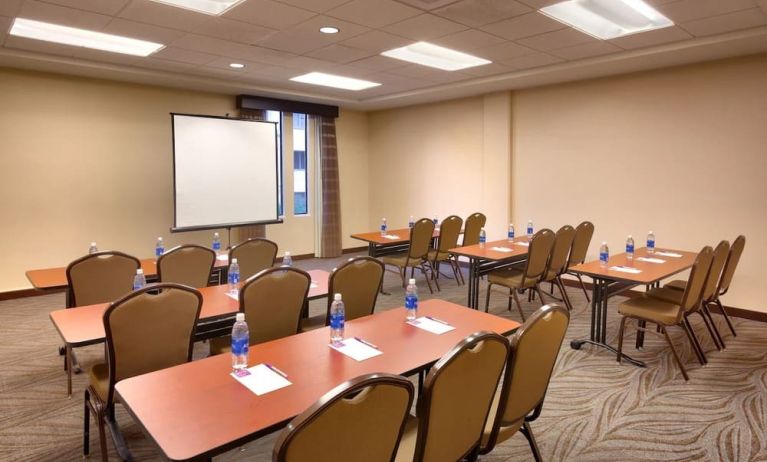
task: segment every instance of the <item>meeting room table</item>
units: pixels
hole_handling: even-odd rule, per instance
[[[465,257],[469,259],[468,306],[475,309],[479,307],[479,287],[481,277],[493,270],[517,264],[526,260],[529,246],[529,238],[525,235],[511,240],[506,239],[450,249],[450,253],[460,257]]]
[[[455,328],[439,335],[406,323],[406,310],[400,307],[346,322],[345,333],[347,338],[355,336],[382,353],[360,362],[329,347],[330,332],[328,327],[250,346],[248,366],[264,365],[278,372],[291,384],[259,396],[241,384],[232,375],[230,355],[214,356],[120,381],[116,386],[117,397],[134,420],[157,447],[165,459],[175,461],[207,460],[281,428],[335,387],[358,376],[373,373],[388,373],[403,375],[418,373],[430,367],[462,339],[478,331],[489,331],[508,336],[520,326],[517,322],[437,299],[429,299],[419,304],[418,316],[429,316]]]
[[[105,339],[103,315],[110,303],[97,304],[56,310],[51,312],[49,316],[65,345],[65,356],[67,367],[67,393],[70,397],[72,392],[73,348],[103,343]],[[226,334],[233,324],[234,320],[233,316],[239,309],[239,301],[228,294],[229,290],[229,285],[215,285],[199,289],[203,297],[203,301],[194,340],[198,341]],[[326,297],[328,293],[329,272],[322,270],[308,270],[312,282],[307,297],[311,301]]]
[[[572,349],[579,349],[586,343],[606,349],[617,354],[617,350],[607,343],[607,310],[609,298],[627,290],[643,285],[648,289],[660,286],[660,281],[691,268],[697,255],[695,252],[665,249],[656,249],[654,253],[648,252],[647,247],[636,249],[633,259],[629,259],[626,253],[611,256],[606,267],[601,266],[599,259],[570,267],[570,272],[590,277],[593,281],[591,303],[591,327],[589,339],[578,339],[570,341]],[[623,358],[635,365],[645,368],[645,363],[632,358],[624,353]],[[642,346],[643,332],[639,331],[636,340],[637,347]]]
[[[380,231],[359,233],[353,234],[349,237],[368,243],[368,254],[371,258],[406,251],[410,241],[410,228],[399,229],[389,230],[383,235]],[[439,239],[439,228],[435,228],[433,235],[433,240]]]

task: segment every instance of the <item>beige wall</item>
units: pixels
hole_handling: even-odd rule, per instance
[[[613,253],[622,251],[629,233],[642,245],[650,228],[656,233],[658,246],[693,250],[744,234],[748,241],[731,293],[724,299],[729,305],[767,311],[767,292],[761,282],[763,258],[767,253],[767,239],[762,232],[767,226],[767,151],[767,55],[516,92],[513,97],[513,208],[516,221],[533,218],[537,226],[557,227],[590,219],[596,227],[590,253],[595,258],[600,241],[607,241]]]

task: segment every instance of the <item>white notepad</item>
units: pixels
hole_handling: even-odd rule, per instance
[[[310,288],[316,288],[319,286],[316,283],[312,282],[310,284]]]
[[[381,236],[386,239],[393,240],[397,240],[401,238],[397,235],[394,235],[389,234]]]
[[[515,242],[514,244],[521,246],[528,247],[529,247],[529,242]]]
[[[675,258],[680,258],[684,256],[681,254],[669,251],[656,251],[655,254],[658,255]]]
[[[505,253],[512,252],[512,249],[507,247],[492,247],[491,250]]]
[[[657,258],[645,257],[639,257],[638,256],[637,261],[647,262],[650,263],[661,264],[666,262],[666,260],[661,259]]]
[[[638,274],[642,272],[643,271],[635,268],[634,268],[623,266],[611,266],[613,267],[609,267],[609,270],[628,273],[633,274]]]
[[[411,321],[407,321],[407,323],[413,326],[427,331],[439,335],[451,331],[456,328],[445,322],[428,316],[424,316]]]
[[[273,366],[264,363],[245,369],[237,373],[233,372],[230,375],[258,396],[286,387],[292,384],[287,378],[287,375]]]
[[[357,361],[362,361],[382,354],[382,352],[371,344],[360,339],[352,337],[344,340],[335,344],[332,343],[328,345],[337,351],[346,355]]]
[[[228,259],[228,255],[226,254],[222,254],[224,255],[219,255],[215,258],[218,260],[223,261],[227,261]]]

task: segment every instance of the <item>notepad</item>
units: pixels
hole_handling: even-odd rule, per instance
[[[681,254],[669,251],[656,251],[655,254],[658,255],[675,258],[680,258],[684,256]]]
[[[406,322],[413,326],[438,335],[454,330],[455,328],[446,322],[432,317],[424,316]]]
[[[611,266],[613,267],[609,267],[609,270],[628,273],[634,274],[638,274],[642,272],[643,271],[636,268],[634,268],[623,266]]]
[[[381,236],[386,239],[393,240],[397,240],[401,238],[397,235],[392,235],[389,234]]]
[[[316,283],[312,282],[311,281],[310,288],[316,288],[319,286]]]
[[[227,261],[228,259],[228,255],[226,254],[222,254],[224,255],[219,255],[215,258],[218,260],[223,261]]]
[[[643,257],[639,257],[635,260],[639,261],[646,262],[650,263],[661,264],[666,262],[667,261],[662,259],[656,258]]]
[[[329,344],[330,347],[348,356],[357,361],[363,361],[370,358],[381,355],[383,353],[377,348],[373,347],[370,343],[360,339],[352,337],[337,343],[333,343]]]
[[[232,372],[230,375],[247,388],[259,396],[288,386],[293,384],[287,379],[287,375],[275,367],[264,363],[236,372]]]
[[[491,250],[499,252],[508,253],[514,251],[510,248],[506,247],[492,247]]]
[[[515,242],[514,244],[521,246],[528,247],[529,247],[529,242]]]

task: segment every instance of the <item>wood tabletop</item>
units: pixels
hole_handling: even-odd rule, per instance
[[[66,267],[52,268],[29,270],[25,273],[27,278],[35,289],[56,289],[68,287],[68,282],[66,276]],[[149,258],[140,260],[145,276],[149,277],[157,275],[157,258]],[[214,264],[214,269],[223,268],[228,266],[228,259],[217,259]]]
[[[397,239],[383,237],[380,231],[369,232],[353,234],[351,236],[352,238],[379,245],[402,244],[409,242],[410,238],[410,228],[401,228],[403,229],[388,230],[386,234],[390,236],[397,236]],[[439,228],[435,228],[433,235],[433,238],[439,238]]]
[[[103,342],[105,338],[103,322],[103,314],[109,305],[107,303],[57,310],[50,313],[50,318],[62,339],[67,344],[73,347],[79,347]],[[209,320],[230,315],[238,311],[239,307],[238,301],[227,295],[228,285],[218,285],[199,289],[204,298],[199,319]],[[312,286],[309,291],[308,298],[313,299],[327,296],[329,272],[322,270],[311,270],[307,272],[312,276]]]
[[[488,242],[484,244],[478,244],[450,249],[450,252],[456,255],[476,259],[492,261],[500,261],[527,255],[529,246],[523,245],[519,243],[528,244],[530,239],[526,236],[517,237],[510,241],[506,239]]]
[[[641,284],[650,284],[691,268],[698,253],[678,250],[664,249],[658,249],[652,254],[648,253],[646,246],[635,250],[634,260],[629,260],[625,253],[611,256],[608,261],[608,268],[603,268],[598,260],[588,262],[571,267],[569,271],[596,278],[630,282]],[[609,269],[614,266],[633,268],[642,271],[637,274]],[[638,258],[653,258],[663,260],[663,263],[656,263],[639,261]],[[669,252],[682,255],[680,257],[675,257],[659,255],[659,252]]]
[[[433,299],[424,301],[419,306],[419,316],[430,315],[450,323],[457,329],[441,335],[436,335],[405,323],[405,309],[398,308],[349,321],[346,325],[346,337],[357,336],[377,346],[383,354],[360,363],[330,348],[328,327],[249,347],[249,367],[266,362],[284,372],[293,385],[259,396],[250,391],[231,377],[231,359],[229,355],[219,355],[121,381],[115,386],[120,400],[135,420],[154,441],[167,459],[177,461],[193,459],[222,452],[282,426],[336,386],[354,377],[375,372],[402,374],[419,369],[436,361],[467,335],[482,330],[508,334],[520,326],[517,322],[474,310],[445,301]]]

